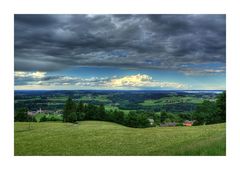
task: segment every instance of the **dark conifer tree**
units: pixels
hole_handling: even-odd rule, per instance
[[[105,108],[103,104],[101,104],[98,108],[98,116],[99,120],[105,120],[106,116]]]
[[[76,112],[77,116],[77,120],[80,121],[85,119],[85,107],[83,103],[84,102],[80,102],[77,107]]]
[[[75,113],[76,115],[76,105],[74,101],[69,97],[66,102],[64,107],[63,116],[63,121],[65,122],[69,122],[69,117],[70,113]]]

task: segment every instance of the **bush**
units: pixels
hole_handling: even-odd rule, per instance
[[[183,126],[183,123],[176,123],[176,126]]]
[[[43,122],[48,121],[48,117],[47,119],[46,115],[45,115],[40,118],[40,122]]]

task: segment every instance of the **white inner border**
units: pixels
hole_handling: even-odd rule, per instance
[[[23,170],[34,169],[40,170],[47,169],[102,169],[106,170],[115,169],[123,170],[128,169],[197,169],[239,169],[240,145],[240,113],[238,113],[240,102],[240,56],[239,52],[240,46],[240,15],[237,0],[120,0],[89,0],[85,1],[81,0],[11,0],[3,1],[0,2],[0,79],[0,106],[1,110],[0,127],[0,169],[25,169]],[[227,16],[227,111],[227,156],[219,157],[193,157],[189,156],[175,157],[154,156],[148,157],[53,157],[14,157],[13,109],[14,105],[14,37],[14,14],[19,14],[21,13],[38,14],[42,13],[53,14],[109,14],[113,13],[150,14],[226,14]]]

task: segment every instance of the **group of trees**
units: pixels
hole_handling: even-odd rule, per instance
[[[194,113],[193,114],[193,119],[197,121],[196,122],[195,124],[199,124],[199,125],[203,124],[207,124],[220,123],[226,122],[226,93],[224,90],[224,92],[218,95],[217,98],[216,102],[212,101],[205,101],[197,106],[197,107]]]
[[[150,125],[148,118],[149,118],[148,114],[146,112],[140,111],[131,111],[127,114],[126,115],[123,111],[117,110],[111,110],[106,112],[106,120],[109,121],[110,121],[125,125],[125,126],[134,127],[149,127]]]
[[[66,122],[70,122],[75,123],[73,122],[84,120],[101,120],[114,122],[128,126],[133,127],[146,127],[150,126],[148,118],[146,113],[139,111],[131,111],[127,114],[119,110],[112,110],[106,111],[104,105],[102,105],[102,104],[98,106],[91,104],[84,104],[81,102],[77,104],[70,98],[69,97],[65,104],[63,114],[63,121]]]
[[[105,115],[105,109],[103,105],[96,106],[92,104],[87,104],[89,105],[84,104],[81,102],[77,104],[70,98],[68,98],[64,106],[63,117],[63,121],[66,122],[74,122],[84,120],[104,120],[106,116]]]
[[[147,114],[143,113],[145,112],[140,112],[132,111],[126,116],[126,125],[132,127],[149,127],[150,125],[150,123],[148,119]]]
[[[28,112],[27,108],[23,108],[25,107],[21,108],[20,108],[16,110],[14,118],[14,121],[21,122],[25,122],[32,121],[32,116],[28,115],[27,110]]]

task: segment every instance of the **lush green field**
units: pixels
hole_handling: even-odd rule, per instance
[[[79,99],[84,101],[87,100],[93,100],[103,102],[111,102],[107,97],[107,95],[99,95],[95,96],[88,95],[84,96],[83,96]]]
[[[146,100],[142,103],[140,103],[141,105],[145,106],[149,106],[162,105],[169,104],[186,103],[191,103],[198,104],[203,102],[204,100],[205,99],[195,97],[185,96],[186,97],[178,96],[173,96],[169,97],[165,97],[160,99],[152,100]]]
[[[15,155],[225,155],[226,146],[226,141],[225,124],[220,124],[203,126],[187,127],[158,127],[141,129],[139,128],[130,128],[120,125],[108,122],[94,121],[84,121],[77,124],[56,122],[36,123],[31,123],[31,129],[29,130],[29,123],[15,123],[15,137],[14,139]]]
[[[120,109],[116,106],[113,106],[105,105],[105,108],[107,111],[112,110],[118,110],[122,111],[126,114],[127,114],[131,111],[136,111],[134,110],[126,110]]]

